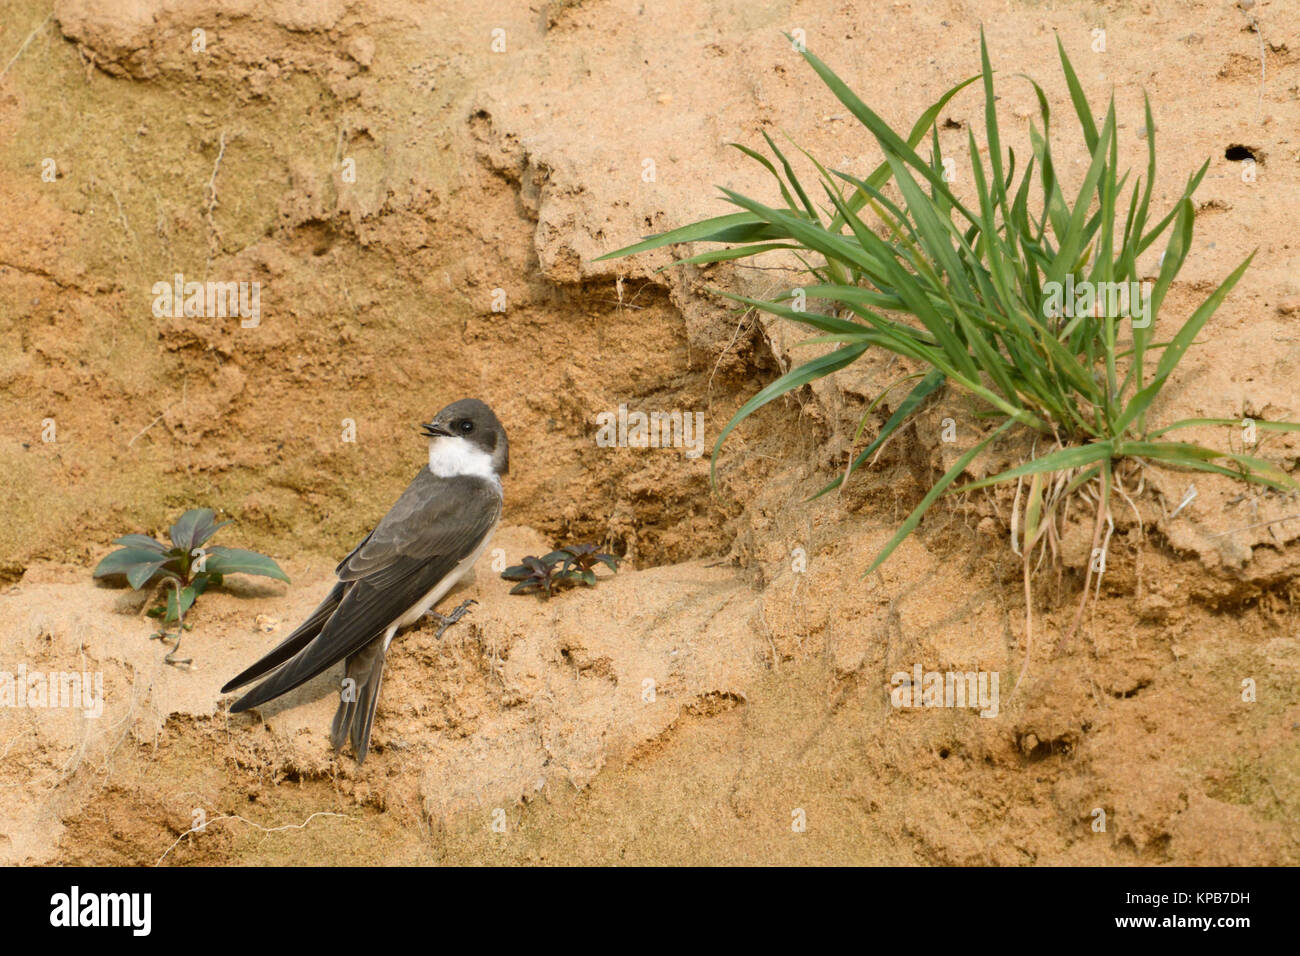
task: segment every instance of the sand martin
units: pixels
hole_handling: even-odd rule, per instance
[[[337,752],[350,736],[358,764],[366,758],[387,650],[398,630],[414,623],[432,609],[483,553],[500,519],[503,498],[500,478],[508,472],[508,445],[504,429],[488,405],[476,399],[464,399],[447,406],[420,428],[429,439],[429,461],[375,528],[336,568],[337,583],[312,615],[275,648],[224,686],[224,693],[270,673],[269,677],[234,703],[230,712],[241,712],[278,697],[346,658],[340,705],[331,725],[331,741]],[[468,602],[447,618],[436,615],[444,628],[462,614]]]

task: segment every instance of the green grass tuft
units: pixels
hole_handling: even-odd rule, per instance
[[[826,168],[811,157],[825,201],[815,205],[783,152],[764,134],[775,163],[749,147],[737,147],[775,177],[783,204],[774,207],[727,189],[722,192],[741,211],[680,227],[604,256],[611,258],[688,242],[725,244],[677,262],[705,263],[739,259],[775,250],[794,251],[815,282],[770,300],[720,294],[817,331],[810,343],[835,343],[836,349],[791,370],[745,403],[717,438],[712,463],[731,430],[758,408],[794,389],[848,366],[873,346],[916,361],[924,369],[881,432],[821,494],[838,486],[942,386],[966,394],[995,426],[936,482],[867,570],[879,568],[942,494],[1017,481],[1012,547],[1025,558],[1027,586],[1030,552],[1053,534],[1063,501],[1096,482],[1096,546],[1122,469],[1151,465],[1219,473],[1284,491],[1300,485],[1268,461],[1162,437],[1186,427],[1241,424],[1237,419],[1188,419],[1151,429],[1146,413],[1197,336],[1248,267],[1251,256],[1236,267],[1166,342],[1154,339],[1160,307],[1191,249],[1194,214],[1192,195],[1205,174],[1209,160],[1189,179],[1172,209],[1153,222],[1150,203],[1156,171],[1155,127],[1149,101],[1145,105],[1148,165],[1125,195],[1130,174],[1117,171],[1117,126],[1113,96],[1102,117],[1094,115],[1059,39],[1061,66],[1090,160],[1077,195],[1066,196],[1054,165],[1049,105],[1042,88],[1032,80],[1040,117],[1030,128],[1031,153],[1018,174],[1015,152],[1001,148],[992,67],[981,35],[981,72],[949,90],[919,118],[905,139],[894,131],[811,52],[802,54],[838,99],[874,137],[886,159],[866,180]],[[949,189],[935,123],[942,109],[963,88],[979,81],[984,92],[987,163],[969,133],[969,160],[976,201],[967,206]],[[1121,343],[1122,318],[1114,308],[1069,314],[1058,286],[1068,283],[1142,283],[1138,258],[1159,241],[1165,248],[1149,291],[1149,309]],[[981,450],[1012,429],[1036,433],[1051,449],[999,474],[962,485],[955,482]],[[1256,422],[1260,430],[1300,430],[1296,423]],[[824,314],[798,307],[807,299],[829,303]],[[929,133],[929,159],[915,151]]]

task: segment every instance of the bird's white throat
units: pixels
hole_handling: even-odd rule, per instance
[[[465,439],[457,437],[436,437],[429,441],[429,468],[435,475],[445,478],[467,476],[475,476],[487,479],[499,484],[500,480],[492,465],[492,458],[490,454],[476,447]]]

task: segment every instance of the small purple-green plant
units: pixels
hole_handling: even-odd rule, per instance
[[[596,544],[578,544],[563,547],[542,557],[526,556],[521,564],[506,569],[502,574],[503,579],[519,582],[511,589],[510,594],[538,593],[548,600],[556,590],[581,584],[590,587],[598,583],[594,568],[601,563],[617,573],[618,559],[614,556],[600,551]]]

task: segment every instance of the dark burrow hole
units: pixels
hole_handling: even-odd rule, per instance
[[[1144,678],[1139,680],[1133,687],[1127,690],[1115,690],[1111,692],[1113,697],[1117,699],[1130,699],[1134,697],[1141,691],[1151,685],[1152,681]]]
[[[1248,160],[1259,162],[1260,158],[1255,150],[1244,145],[1238,144],[1232,144],[1227,147],[1224,155],[1226,160],[1237,162]]]
[[[333,227],[329,222],[318,219],[311,219],[301,224],[297,229],[297,237],[301,247],[310,252],[311,256],[318,257],[328,253],[336,241],[336,234]]]
[[[1069,756],[1073,749],[1073,743],[1067,735],[1048,740],[1039,740],[1036,735],[1025,734],[1017,737],[1016,744],[1026,761],[1030,763],[1036,763],[1053,756]],[[1028,743],[1030,736],[1035,741],[1031,747]]]

